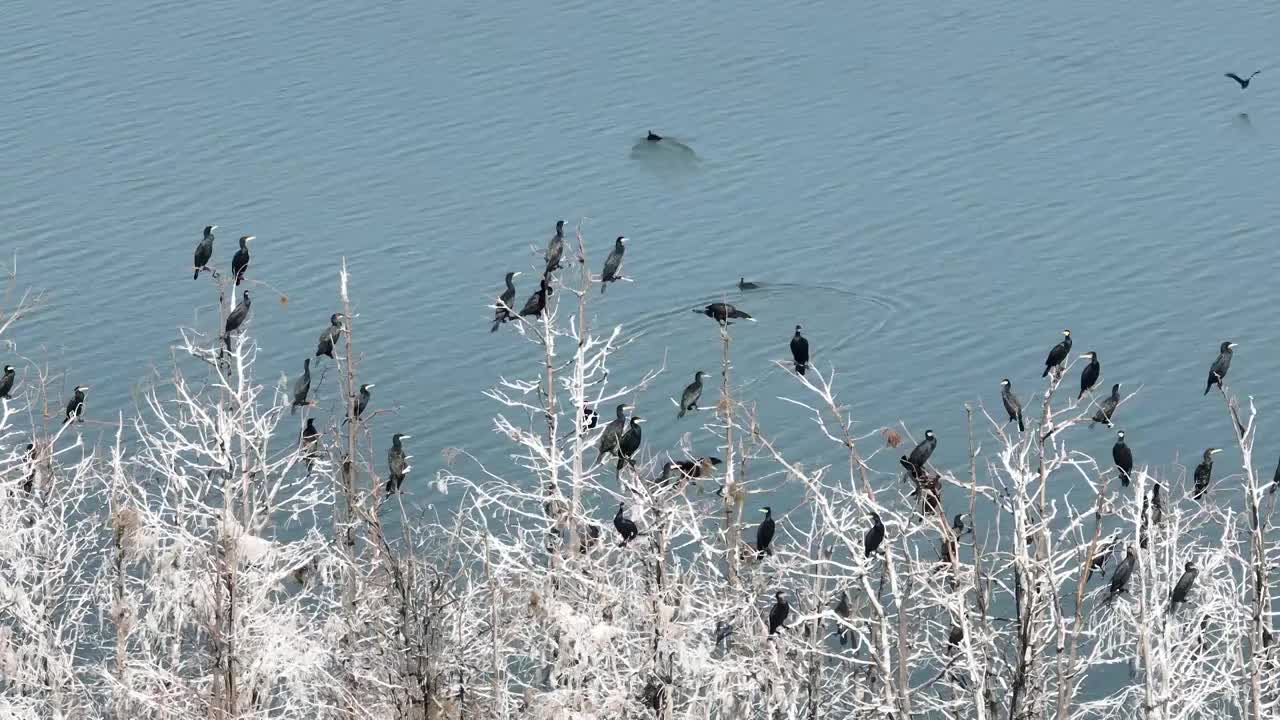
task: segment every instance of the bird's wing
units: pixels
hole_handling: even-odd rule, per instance
[[[1245,81],[1239,76],[1232,72],[1224,73],[1224,76],[1232,79],[1239,83],[1243,84]]]

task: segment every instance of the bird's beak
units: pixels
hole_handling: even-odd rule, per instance
[[[90,389],[90,386],[81,386],[82,391],[83,390],[87,390]]]
[[[1232,342],[1234,343],[1229,343],[1228,347],[1230,348],[1234,348],[1237,347],[1238,343],[1236,343]]]
[[[371,389],[377,386],[375,385],[377,384],[369,384],[365,387],[367,387],[367,389]]]
[[[513,277],[522,275],[524,273],[521,271],[516,271],[513,275]]]
[[[1085,358],[1089,358],[1090,356],[1087,352],[1086,354],[1082,354],[1078,356],[1078,358],[1085,359]]]
[[[643,418],[633,418],[633,421],[637,423],[643,424],[644,423],[648,421]]]
[[[210,225],[210,232],[219,228],[220,227],[216,225],[212,225],[211,227]]]
[[[1222,452],[1222,449],[1218,449],[1216,448],[1212,450],[1211,449],[1211,454],[1216,454]]]
[[[413,437],[410,435],[403,435],[402,433],[401,438],[401,440],[410,439]]]
[[[246,243],[252,241],[256,239],[256,236],[246,236],[245,239]]]

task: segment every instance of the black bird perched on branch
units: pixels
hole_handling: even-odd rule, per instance
[[[395,433],[392,438],[392,445],[388,452],[388,464],[389,478],[386,484],[386,493],[388,497],[399,491],[404,480],[411,468],[408,464],[408,458],[405,453],[402,444],[402,440],[412,438],[409,434]]]
[[[1242,91],[1247,89],[1252,79],[1262,71],[1258,70],[1251,74],[1248,78],[1242,78],[1238,75],[1232,72],[1225,73],[1224,76],[1234,80],[1239,84]]]
[[[1071,331],[1068,329],[1063,330],[1064,339],[1052,348],[1047,357],[1045,363],[1045,368],[1041,377],[1046,377],[1050,371],[1060,366],[1066,359],[1071,349],[1072,345]]]
[[[1113,459],[1117,468],[1120,480],[1125,487],[1128,487],[1130,483],[1130,474],[1133,468],[1133,457],[1130,449],[1125,442],[1125,432],[1122,430],[1117,433],[1117,440],[1113,447],[1112,451]]]
[[[765,517],[758,527],[756,538],[756,558],[762,558],[767,554],[772,555],[771,545],[775,532],[775,522],[772,517],[771,508],[767,506],[760,510],[765,513]]]
[[[1269,493],[1274,494],[1280,486],[1280,462],[1278,462],[1276,470],[1273,477],[1273,482]]]
[[[624,515],[625,503],[620,502],[613,523],[615,528],[619,533],[622,538],[620,546],[624,546],[634,539],[638,536],[638,528],[635,523]]]
[[[926,430],[924,439],[912,450],[909,456],[900,457],[900,463],[917,479],[925,475],[926,464],[936,448],[936,439],[932,430]]]
[[[73,396],[68,402],[65,409],[65,415],[63,424],[70,422],[74,419],[79,422],[82,422],[85,400],[85,394],[89,386],[78,385],[74,389]]]
[[[251,304],[251,298],[249,290],[243,290],[243,301],[238,305],[228,314],[224,328],[224,341],[227,349],[231,350],[231,334],[239,329],[243,324],[248,316]]]
[[[752,282],[747,282],[744,277],[740,277],[738,287],[740,291],[753,290],[757,289],[760,287],[758,283]]]
[[[802,329],[801,325],[796,325],[794,334],[790,342],[790,349],[793,356],[795,367],[795,372],[800,375],[805,375],[809,359],[809,345],[807,339],[803,337],[801,333]]]
[[[1086,582],[1090,580],[1095,572],[1103,572],[1107,560],[1110,555],[1115,549],[1114,537],[1106,549],[1098,553],[1092,558],[1088,572]]]
[[[779,591],[775,593],[775,603],[770,611],[769,620],[769,635],[774,635],[780,629],[784,627],[787,618],[790,612],[790,608],[783,592]]]
[[[591,406],[583,406],[583,422],[585,425],[586,429],[593,429],[597,426],[598,418],[597,412]]]
[[[561,261],[564,250],[564,221],[560,220],[556,222],[555,233],[549,244],[544,256],[545,264],[544,274],[548,274],[561,268]]]
[[[1085,367],[1082,371],[1080,381],[1080,392],[1077,398],[1077,402],[1082,398],[1084,394],[1092,389],[1096,384],[1100,376],[1100,363],[1096,352],[1091,351],[1079,356],[1083,359],[1087,358],[1090,362]]]
[[[624,465],[630,465],[634,468],[636,464],[633,458],[641,445],[642,435],[640,424],[644,422],[643,418],[633,414],[626,432],[622,434],[618,441],[618,459],[616,469],[620,472]]]
[[[1102,402],[1099,409],[1092,418],[1091,426],[1096,423],[1105,423],[1108,427],[1112,427],[1112,417],[1117,408],[1120,401],[1120,382],[1113,385],[1110,396]]]
[[[1157,482],[1153,484],[1152,494],[1150,498],[1151,514],[1151,525],[1160,525],[1163,518],[1163,503],[1161,497],[1161,492],[1162,486]]]
[[[302,406],[308,405],[308,396],[311,384],[310,362],[311,358],[304,358],[304,369],[302,374],[294,384],[293,399],[291,406],[291,415],[296,413],[296,408]]]
[[[239,286],[249,265],[250,259],[250,255],[248,247],[248,243],[256,238],[250,234],[239,238],[239,248],[233,257],[232,264],[232,272],[235,279],[235,285]]]
[[[330,318],[330,325],[323,331],[319,337],[317,349],[315,353],[315,357],[326,356],[335,359],[333,352],[334,348],[340,337],[343,330],[343,321],[346,316],[342,313],[333,313]]]
[[[1225,378],[1230,367],[1234,348],[1238,344],[1227,341],[1223,341],[1220,346],[1220,352],[1210,368],[1205,390],[1204,395],[1207,395],[1211,388],[1215,385],[1222,387],[1222,382]]]
[[[15,368],[10,365],[5,365],[3,369],[3,375],[0,375],[0,398],[9,398],[15,381]]]
[[[677,418],[684,417],[687,411],[696,411],[698,402],[701,396],[703,389],[702,379],[705,373],[700,370],[695,372],[695,377],[692,383],[686,386],[683,391],[681,397],[681,405]]]
[[[864,557],[870,557],[875,554],[883,541],[885,537],[885,527],[878,513],[874,511],[870,513],[873,522],[872,527],[868,529],[864,536]]]
[[[354,399],[351,407],[353,416],[357,422],[361,419],[362,414],[368,406],[370,399],[370,394],[369,390],[377,386],[371,383],[369,384],[362,384],[359,389],[358,397]],[[349,417],[343,421],[344,425],[348,423],[351,418]]]
[[[319,432],[315,425],[315,418],[308,418],[304,429],[301,434],[300,441],[300,445],[307,463],[308,472],[310,472],[315,457],[319,439]]]
[[[602,294],[605,292],[609,283],[617,281],[621,276],[619,272],[625,251],[625,244],[626,240],[625,236],[618,236],[615,241],[615,245],[606,259],[601,276],[601,290]]]
[[[723,324],[730,324],[728,320],[735,319],[741,319],[755,322],[754,318],[748,314],[739,310],[731,304],[718,302],[712,303],[701,309],[697,308],[693,309],[693,312],[703,314],[710,318],[714,319]]]
[[[615,419],[607,425],[599,441],[597,463],[601,463],[604,455],[617,454],[619,442],[626,428],[625,410],[629,407],[625,404],[621,403],[617,405]]]
[[[838,601],[834,611],[839,619],[846,620],[852,615],[852,609],[850,605],[847,591],[841,590]],[[845,646],[849,641],[850,632],[844,628],[838,620],[836,623],[836,633],[841,646]]]
[[[1113,574],[1110,583],[1110,595],[1108,600],[1118,594],[1127,590],[1127,586],[1138,559],[1136,550],[1130,545],[1126,552],[1126,556],[1124,560],[1120,562]]]
[[[1194,482],[1193,499],[1199,499],[1206,492],[1211,482],[1211,476],[1213,464],[1213,456],[1222,450],[1218,448],[1207,448],[1202,455],[1202,461],[1199,463],[1194,472]]]
[[[723,462],[719,457],[708,456],[693,460],[684,460],[668,463],[664,467],[663,479],[668,478],[670,470],[677,470],[688,479],[697,479],[710,476],[714,471],[714,467],[719,465]]]
[[[193,280],[198,278],[201,270],[206,269],[212,256],[213,248],[213,244],[215,237],[213,232],[219,226],[213,225],[204,227],[202,240],[198,244],[194,254],[194,267]]]
[[[520,317],[535,316],[541,316],[545,310],[547,297],[550,293],[549,280],[548,276],[544,274],[540,282],[539,287],[526,301],[519,314]]]
[[[38,455],[38,451],[33,443],[28,443],[26,447],[26,460],[28,464],[28,470],[21,487],[24,493],[31,494],[34,488],[34,482],[37,471]]]
[[[515,277],[522,273],[518,271],[505,273],[505,288],[495,304],[495,312],[494,319],[490,332],[496,332],[502,324],[517,317],[514,313],[514,301],[516,290],[513,282]]]
[[[953,647],[958,646],[963,641],[964,635],[963,628],[958,624],[953,623],[948,634],[948,646]]]
[[[1006,378],[1001,380],[1002,390],[1002,403],[1009,417],[1008,422],[1017,421],[1020,433],[1025,431],[1022,405],[1012,390],[1010,380]]]
[[[1167,611],[1170,615],[1176,611],[1177,605],[1186,602],[1189,593],[1193,587],[1198,574],[1198,571],[1193,561],[1187,561],[1184,566],[1184,572],[1172,590],[1170,596],[1169,606]]]

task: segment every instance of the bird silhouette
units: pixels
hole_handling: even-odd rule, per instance
[[[1237,74],[1230,72],[1224,74],[1224,76],[1233,79],[1239,84],[1242,91],[1247,89],[1252,79],[1262,71],[1258,70],[1251,74],[1248,78],[1242,78]]]

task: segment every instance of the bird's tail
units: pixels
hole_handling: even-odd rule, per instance
[[[1207,397],[1208,392],[1209,392],[1213,385],[1213,379],[1211,378],[1206,382],[1206,387],[1204,393]]]
[[[296,410],[298,406],[296,402],[291,405],[291,416],[296,414]]]
[[[795,370],[797,374],[804,376],[808,366],[804,363],[799,363],[799,362],[795,364]]]
[[[1086,389],[1081,389],[1081,390],[1077,398],[1077,403],[1082,398],[1086,391]]]
[[[601,285],[601,294],[605,293],[607,289],[609,281],[602,278]]]
[[[1048,374],[1051,366],[1047,365],[1042,373],[1042,378],[1047,377]]]
[[[502,321],[496,319],[492,324],[490,332],[492,333],[497,332],[500,326]]]
[[[1018,425],[1020,432],[1025,432],[1025,428],[1023,415],[1020,412],[1017,417]]]
[[[752,316],[742,311],[735,309],[729,315],[730,318],[736,319],[755,320]]]
[[[687,408],[686,407],[682,405],[677,415],[677,418],[681,418],[685,416]]]
[[[193,280],[198,280],[199,274],[200,272],[200,268],[195,268],[193,274]]]

